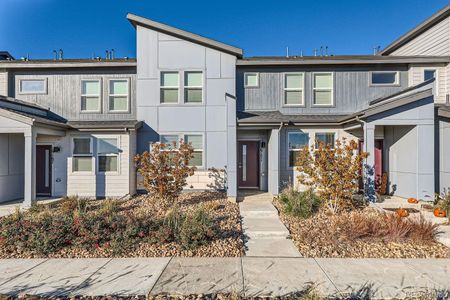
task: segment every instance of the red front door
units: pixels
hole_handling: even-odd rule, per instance
[[[259,142],[255,141],[242,141],[238,143],[238,184],[239,188],[259,188]]]
[[[375,177],[375,185],[377,189],[381,183],[383,170],[383,140],[375,140],[375,163],[374,167]]]
[[[39,195],[47,195],[47,196],[51,195],[51,184],[52,180],[51,167],[51,155],[52,145],[37,145],[36,148],[36,194]]]

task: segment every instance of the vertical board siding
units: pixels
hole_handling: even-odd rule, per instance
[[[294,68],[252,69],[240,68],[237,73],[237,82],[238,110],[256,111],[273,110],[278,110],[285,114],[344,114],[351,113],[366,108],[369,102],[380,97],[384,97],[402,90],[408,86],[408,74],[407,67],[392,66],[383,70],[399,71],[400,76],[399,85],[387,86],[370,86],[369,82],[371,71],[376,71],[381,69],[353,68],[317,69]],[[319,107],[313,105],[313,83],[312,77],[314,72],[326,72],[334,72],[334,105],[329,107]],[[304,106],[300,107],[287,107],[283,105],[284,101],[284,74],[290,72],[304,72],[305,76],[304,89]],[[245,72],[259,72],[260,81],[258,88],[244,88],[243,79]]]
[[[413,55],[430,55],[443,56],[450,55],[450,17],[448,17],[415,38],[391,53],[390,55],[402,56]]]
[[[48,72],[32,70],[33,71],[17,71],[12,74],[13,89],[15,98],[40,105],[65,118],[72,121],[87,120],[127,120],[136,118],[135,99],[136,97],[135,70],[128,68],[123,70],[100,70],[60,71]],[[108,83],[110,79],[129,79],[129,113],[116,113],[108,112],[109,90]],[[97,79],[101,80],[101,113],[81,113],[81,79]],[[47,79],[47,94],[35,94],[27,95],[19,93],[19,81],[22,79]]]

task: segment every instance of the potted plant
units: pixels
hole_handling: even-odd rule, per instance
[[[396,213],[399,217],[404,218],[402,217],[407,217],[409,216],[409,212],[405,209],[403,208],[398,208],[396,211]]]
[[[408,203],[413,204],[417,204],[418,202],[419,201],[415,198],[412,197],[407,199]]]
[[[444,217],[449,216],[450,212],[450,193],[446,190],[444,190],[444,192],[436,197],[433,213],[435,217]]]

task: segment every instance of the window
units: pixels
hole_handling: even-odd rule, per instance
[[[163,103],[178,103],[179,99],[179,73],[177,72],[162,72],[161,75],[161,79],[160,86],[161,84],[160,95],[160,102]]]
[[[313,73],[313,104],[319,106],[326,106],[333,105],[333,73]]]
[[[398,83],[398,76],[399,76],[398,72],[372,72],[371,75],[371,85],[397,85]]]
[[[431,79],[436,78],[436,70],[424,70],[424,81],[427,81]]]
[[[47,80],[45,79],[23,79],[19,81],[19,93],[22,94],[46,94],[47,92]]]
[[[201,103],[203,100],[202,93],[203,95],[203,73],[198,71],[192,72],[194,71],[184,72],[184,101],[187,103]]]
[[[335,145],[335,133],[316,133],[315,136],[316,140],[315,141],[315,146],[316,150],[318,148],[320,143],[324,143],[326,145],[330,145],[333,149]]]
[[[115,79],[109,81],[109,111],[118,112],[126,112],[130,109],[128,107],[129,99],[129,81],[126,79]]]
[[[300,132],[289,132],[288,135],[288,140],[289,162],[289,167],[294,167],[298,157],[299,151],[309,144],[309,135],[308,133]]]
[[[98,112],[101,110],[100,99],[101,92],[100,84],[100,80],[81,80],[81,112]]]
[[[72,156],[73,166],[73,172],[92,172],[92,139],[88,137],[81,137],[79,138],[73,138],[73,147],[72,151],[73,157]]]
[[[247,87],[258,87],[259,85],[259,73],[245,73],[244,76],[244,86]]]
[[[193,155],[193,157],[190,162],[190,165],[199,167],[203,166],[203,139],[202,135],[185,135],[184,138],[185,142],[191,144],[194,150]]]
[[[284,100],[284,105],[304,105],[303,95],[304,79],[304,74],[285,74]]]
[[[160,138],[160,142],[164,144],[166,144],[172,147],[175,142],[175,146],[178,147],[180,139],[178,135],[161,135]]]
[[[118,172],[118,158],[119,154],[118,143],[118,138],[98,138],[98,145],[97,149],[98,157],[98,172]]]

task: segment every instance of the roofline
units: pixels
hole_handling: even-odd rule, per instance
[[[278,66],[301,65],[350,65],[393,64],[427,63],[450,63],[450,56],[422,56],[406,57],[408,56],[400,57],[388,57],[376,56],[376,58],[352,58],[320,57],[311,59],[297,58],[287,59],[283,57],[271,59],[250,59],[246,58],[237,60],[237,66]]]
[[[134,60],[111,60],[97,61],[93,60],[79,61],[74,61],[64,60],[60,61],[46,60],[19,61],[16,60],[12,61],[0,61],[0,68],[8,69],[17,68],[23,69],[34,68],[73,68],[96,67],[136,67],[138,63]]]
[[[121,124],[119,123],[123,120],[118,120],[118,124],[110,124],[106,125],[102,124],[76,124],[80,121],[73,121],[76,123],[71,123],[70,121],[67,123],[71,128],[76,129],[80,131],[87,131],[91,130],[104,131],[112,130],[112,131],[120,129],[127,130],[136,130],[142,127],[143,123],[142,121],[132,120],[130,121],[135,121],[134,124],[127,125]]]
[[[240,59],[243,55],[243,50],[239,48],[208,38],[189,32],[158,22],[131,13],[127,13],[127,18],[135,28],[138,25],[180,38],[186,40],[205,46],[236,56]]]
[[[450,3],[443,8],[409,31],[405,34],[400,37],[386,47],[381,51],[381,55],[388,55],[424,32],[450,15]]]

